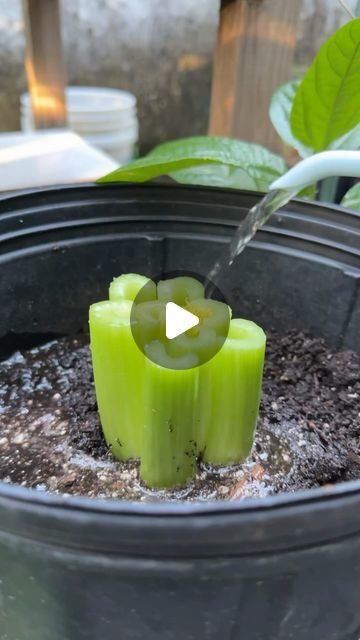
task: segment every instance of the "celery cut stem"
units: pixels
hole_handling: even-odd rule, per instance
[[[132,312],[132,324],[133,334],[138,345],[144,350],[146,345],[156,340],[164,342],[166,338],[166,307],[165,303],[157,301],[151,301],[134,305]]]
[[[194,442],[193,423],[194,400],[196,391],[197,373],[197,368],[181,370],[167,369],[147,360],[145,367],[145,410],[142,451],[140,473],[142,479],[148,486],[156,488],[168,488],[183,485],[193,476],[196,456],[196,446]]]
[[[152,361],[158,363],[160,366],[173,369],[187,369],[195,367],[198,365],[199,360],[198,356],[194,350],[192,351],[188,350],[181,353],[172,354],[170,351],[170,344],[166,345],[158,340],[156,340],[145,346],[145,353]]]
[[[186,276],[181,276],[171,279],[160,281],[157,286],[158,300],[166,302],[173,302],[178,305],[183,307],[193,300],[204,297],[204,285],[194,278]]]
[[[231,310],[226,304],[204,297],[204,286],[193,278],[181,277],[159,282],[158,287],[152,280],[137,274],[123,274],[111,283],[109,291],[110,300],[92,304],[89,315],[90,339],[96,394],[103,432],[114,456],[119,459],[140,458],[140,475],[143,482],[151,488],[171,488],[185,485],[195,472],[196,460],[199,455],[209,464],[224,465],[243,462],[251,451],[259,407],[266,338],[261,328],[251,321],[231,318]],[[172,301],[200,318],[197,325],[171,339],[166,337],[166,305]]]
[[[228,337],[216,356],[200,368],[198,396],[195,419],[198,447],[205,462],[220,465],[242,462],[251,452],[259,407],[266,338],[264,332],[255,323],[240,319],[231,320]]]
[[[202,298],[191,301],[186,307],[187,310],[199,317],[202,326],[210,328],[214,330],[218,336],[226,337],[228,333],[230,319],[231,317],[231,309],[224,303],[210,299],[200,299]],[[196,333],[197,327],[188,331],[189,335],[192,332]]]
[[[215,330],[209,327],[200,326],[196,333],[191,329],[189,333],[184,333],[171,340],[167,346],[167,351],[171,357],[179,357],[189,353],[194,354],[200,359],[206,359],[208,355],[214,348],[217,340],[217,336]]]
[[[123,274],[112,281],[109,288],[109,299],[112,301],[121,301],[126,300],[140,302],[144,302],[156,300],[157,291],[156,289],[156,285],[152,280],[142,275],[130,273],[127,274]]]
[[[111,447],[111,451],[116,458],[124,460],[141,456],[141,442],[144,417],[144,411],[143,402],[145,357],[138,348],[132,336],[130,324],[130,314],[132,305],[130,301],[115,302],[111,301],[104,301],[91,305],[89,319],[91,348],[96,394],[101,423],[106,441]]]

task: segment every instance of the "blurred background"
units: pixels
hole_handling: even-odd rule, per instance
[[[63,47],[68,85],[88,85],[125,89],[134,94],[138,100],[139,136],[139,150],[144,152],[163,140],[189,135],[206,134],[208,126],[213,61],[219,18],[219,0],[94,0],[63,0],[60,4]],[[0,131],[20,130],[20,96],[27,88],[24,64],[25,48],[24,24],[21,0],[0,0]],[[339,26],[348,20],[348,16],[336,0],[302,0],[299,15],[296,19],[296,43],[291,74],[297,76],[303,72],[324,40]],[[255,140],[274,147],[270,139]],[[358,0],[348,0],[348,5],[354,9]],[[249,130],[249,138],[255,138]]]

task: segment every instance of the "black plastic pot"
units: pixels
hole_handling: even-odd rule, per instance
[[[53,496],[14,486],[0,485],[0,640],[219,640],[360,640],[360,481],[334,487],[238,503],[178,504],[135,504]],[[119,187],[80,187],[34,192],[0,200],[0,322],[1,356],[17,347],[42,341],[46,334],[67,334],[86,329],[88,304],[105,296],[108,280],[125,270],[153,274],[182,269],[205,275],[250,205],[258,199],[256,194],[198,188],[126,185]],[[258,321],[263,327],[299,327],[322,335],[335,345],[360,349],[360,218],[339,208],[294,202],[280,215],[274,216],[233,267],[221,286],[238,313]]]

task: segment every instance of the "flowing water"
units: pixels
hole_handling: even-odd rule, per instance
[[[272,214],[277,211],[291,200],[296,194],[297,190],[276,189],[270,192],[265,196],[253,207],[250,210],[243,221],[239,225],[229,245],[208,274],[206,280],[206,289],[207,295],[211,296],[219,282],[229,268],[251,240],[259,228],[262,227]]]

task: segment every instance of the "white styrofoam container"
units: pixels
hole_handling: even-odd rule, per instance
[[[56,129],[30,133],[16,132],[0,134],[0,191],[4,191],[32,187],[42,187],[57,184],[85,182],[92,181],[114,170],[118,166],[118,162],[96,149],[72,131]]]

